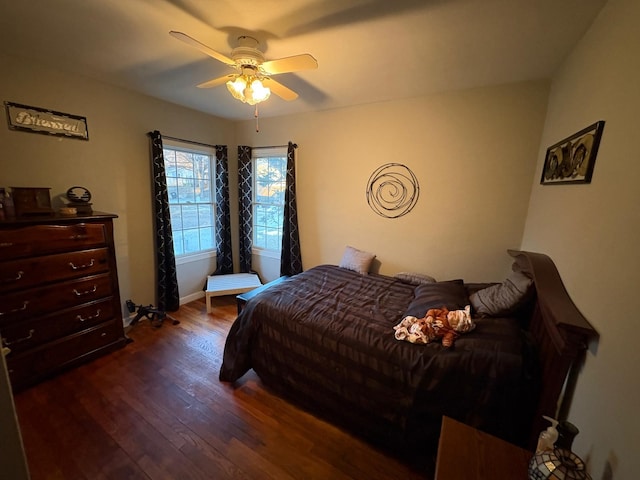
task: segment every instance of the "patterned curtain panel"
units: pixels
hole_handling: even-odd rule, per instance
[[[252,209],[252,198],[253,178],[252,163],[251,161],[252,151],[251,147],[245,146],[238,146],[238,171],[239,193],[239,249],[240,271],[243,273],[252,273],[252,218],[253,214]]]
[[[295,180],[295,150],[298,146],[289,141],[287,152],[287,170],[284,212],[283,235],[280,274],[282,276],[290,276],[303,272],[302,265],[297,214],[297,206]]]
[[[216,146],[216,164],[215,193],[216,207],[215,230],[217,251],[215,275],[233,273],[232,247],[231,238],[230,215],[229,188],[229,175],[227,146]]]
[[[152,172],[153,178],[152,192],[153,196],[153,208],[155,232],[155,238],[157,273],[157,305],[160,310],[175,311],[179,309],[179,294],[176,270],[170,214],[164,162],[162,138],[159,131],[154,131],[149,133],[151,140]]]

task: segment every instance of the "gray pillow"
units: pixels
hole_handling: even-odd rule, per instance
[[[350,246],[347,246],[342,257],[339,267],[354,271],[364,275],[368,274],[372,261],[375,259],[376,255],[369,252],[359,250]]]
[[[400,272],[395,275],[395,278],[409,284],[415,285],[419,285],[425,283],[432,283],[437,282],[435,278],[425,274],[409,272]]]
[[[533,292],[533,280],[520,271],[515,271],[508,276],[503,283],[493,285],[471,294],[469,298],[475,313],[480,315],[489,316],[495,316],[508,315],[514,313],[529,300]]]

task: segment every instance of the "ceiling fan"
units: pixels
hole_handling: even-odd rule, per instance
[[[259,43],[255,38],[248,36],[238,36],[238,46],[232,50],[230,56],[221,53],[212,49],[184,33],[170,30],[169,34],[234,69],[235,73],[228,74],[197,85],[200,88],[212,88],[226,83],[227,87],[233,96],[242,102],[254,105],[269,98],[271,92],[288,101],[296,99],[299,94],[271,78],[274,75],[305,70],[317,69],[318,65],[316,60],[311,54],[303,54],[272,60],[266,60],[262,51],[257,48]]]

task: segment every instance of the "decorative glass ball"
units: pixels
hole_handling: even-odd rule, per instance
[[[530,480],[591,480],[591,476],[586,471],[585,464],[579,457],[569,450],[558,448],[542,452],[534,455],[529,464],[528,474]]]

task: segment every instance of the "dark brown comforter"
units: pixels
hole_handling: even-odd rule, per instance
[[[435,449],[443,414],[520,444],[530,423],[528,404],[534,395],[528,341],[515,318],[476,318],[476,329],[459,337],[452,348],[446,349],[439,343],[417,345],[395,339],[393,327],[401,320],[414,297],[415,286],[390,277],[372,274],[365,276],[335,266],[323,265],[311,269],[270,288],[249,301],[233,325],[227,337],[220,380],[233,383],[252,367],[267,386],[304,407],[369,439],[389,446]]]

